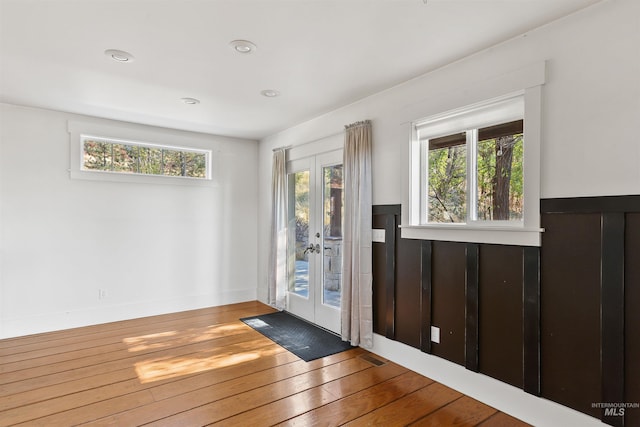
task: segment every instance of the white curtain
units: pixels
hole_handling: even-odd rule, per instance
[[[372,279],[372,239],[371,234],[372,222],[371,156],[372,150],[371,124],[368,120],[346,126],[344,153],[344,214],[343,237],[342,298],[341,308],[342,316],[341,336],[343,340],[350,341],[352,345],[359,345],[366,348],[371,348],[373,344]]]
[[[271,229],[271,241],[269,271],[268,279],[269,299],[269,304],[281,310],[285,309],[287,258],[287,197],[286,182],[287,178],[286,171],[286,148],[280,148],[273,151],[272,182],[272,206]]]

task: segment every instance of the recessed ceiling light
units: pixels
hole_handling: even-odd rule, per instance
[[[257,48],[255,44],[249,41],[245,40],[234,40],[229,43],[230,47],[234,49],[236,52],[244,54],[248,54],[254,52]]]
[[[181,98],[181,100],[184,104],[191,105],[199,104],[200,102],[198,99],[186,97],[185,98]]]
[[[276,90],[268,89],[267,90],[263,90],[260,92],[263,96],[271,98],[276,97],[280,95],[280,92]]]
[[[135,59],[133,55],[125,51],[113,49],[109,49],[104,52],[106,56],[108,56],[115,61],[120,62],[131,62]]]

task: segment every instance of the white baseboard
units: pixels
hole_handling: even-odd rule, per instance
[[[372,352],[443,384],[510,415],[538,427],[577,426],[603,426],[600,420],[543,398],[534,396],[520,389],[485,375],[470,371],[461,366],[438,357],[424,353],[419,350],[374,333],[374,338]]]
[[[54,331],[105,323],[163,314],[256,300],[256,289],[246,289],[214,294],[191,296],[165,300],[152,300],[127,304],[95,306],[87,309],[48,313],[39,315],[0,319],[2,323],[0,339]]]

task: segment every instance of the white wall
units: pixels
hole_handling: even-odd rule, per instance
[[[0,283],[0,338],[255,299],[257,282],[257,143],[252,141],[170,130],[97,119],[47,110],[1,104],[0,167],[1,270]],[[69,179],[70,135],[67,130],[69,120],[110,127],[137,135],[147,141],[212,149],[216,158],[218,186],[197,186],[106,182]],[[106,298],[98,299],[98,289],[106,290]]]
[[[258,295],[263,301],[266,297],[266,283],[270,209],[269,192],[271,168],[271,151],[273,147],[301,144],[341,132],[344,125],[363,119],[373,120],[373,204],[400,204],[408,179],[408,146],[411,121],[500,95],[514,89],[522,70],[546,60],[546,84],[542,87],[543,103],[541,161],[541,198],[640,194],[640,147],[635,129],[640,121],[640,20],[640,0],[608,0],[538,29],[395,87],[286,130],[259,141],[259,236]],[[529,396],[511,398],[514,393],[513,387],[497,382],[496,386],[477,397],[537,425],[550,425],[541,412],[527,410]],[[440,368],[432,359],[414,349],[390,350],[378,341],[375,350],[392,359],[402,354],[406,365]],[[550,413],[560,412],[577,425],[585,425],[584,415],[541,399]],[[467,392],[476,396],[473,390],[484,387],[479,375],[463,371],[453,386],[468,383]]]
[[[640,194],[640,146],[635,128],[640,119],[640,63],[638,48],[640,41],[640,2],[636,0],[608,0],[538,29],[395,87],[273,135],[260,141],[259,168],[260,222],[259,297],[265,296],[268,226],[270,207],[269,196],[271,151],[274,147],[301,144],[341,132],[344,125],[367,118],[373,120],[373,204],[398,204],[402,202],[401,191],[407,184],[407,153],[410,121],[456,108],[499,95],[514,84],[511,80],[521,70],[541,61],[546,61],[547,76],[543,91],[543,114],[541,174],[541,198],[611,195]]]

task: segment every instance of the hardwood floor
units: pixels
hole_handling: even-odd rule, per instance
[[[274,311],[257,301],[9,339],[0,340],[0,425],[68,426],[72,425],[159,426],[197,426],[201,425],[246,426],[280,425],[293,426],[381,425],[452,426],[525,426],[522,422],[405,368],[358,348],[306,363],[239,321],[240,318]]]

